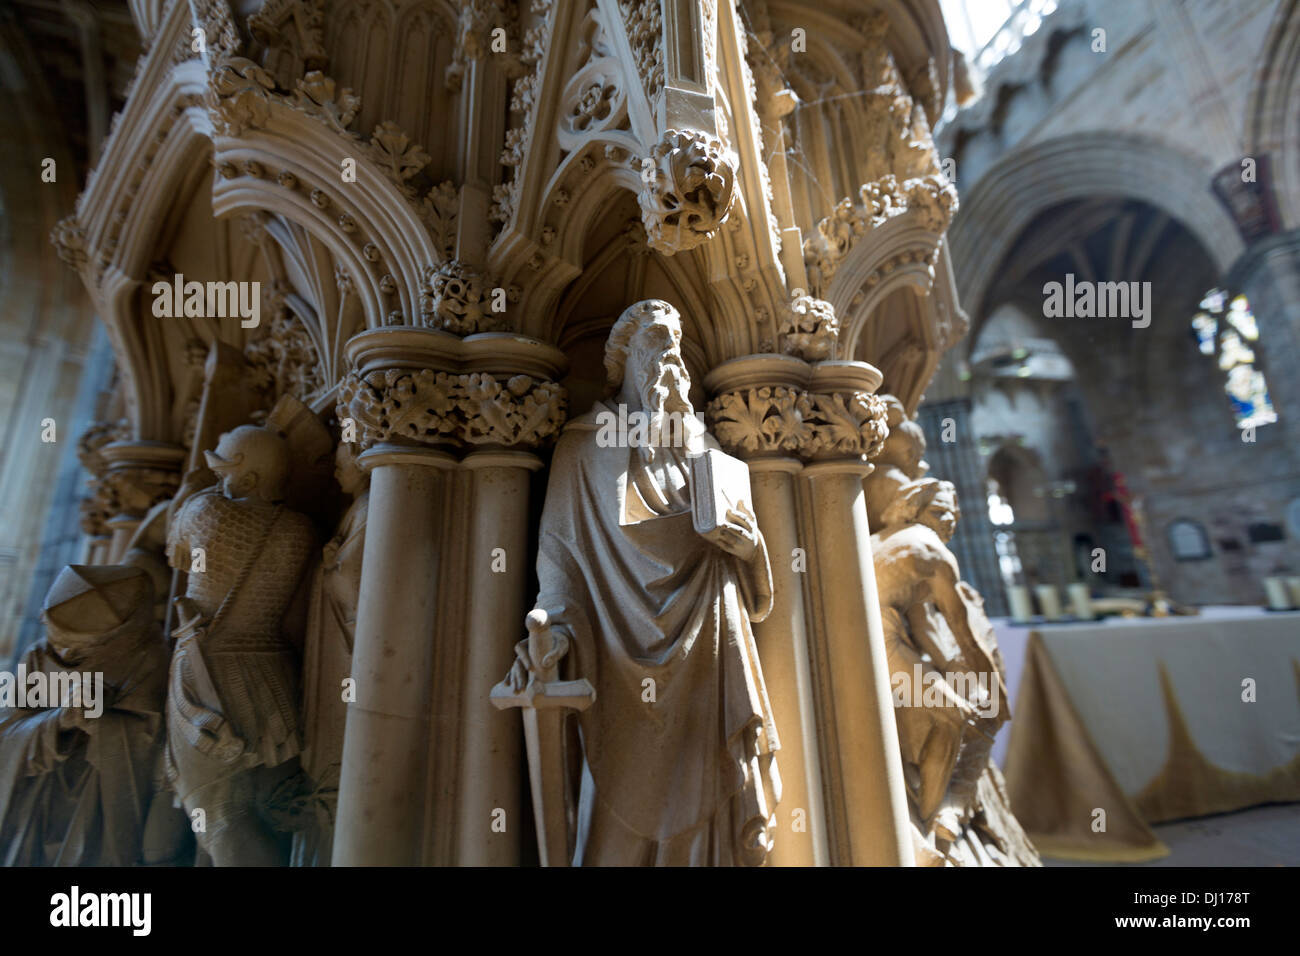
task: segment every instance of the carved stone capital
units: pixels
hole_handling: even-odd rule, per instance
[[[856,459],[871,458],[880,452],[889,433],[886,403],[873,394],[881,381],[880,373],[867,363],[830,361],[815,364],[784,356],[754,354],[722,364],[706,378],[706,386],[716,394],[705,410],[710,430],[727,451],[745,459],[795,455],[806,460]]]
[[[94,477],[90,481],[91,495],[81,503],[82,529],[93,535],[110,533],[109,522],[121,515],[139,519],[154,505],[173,496],[179,486],[186,451],[183,447],[160,442],[111,440],[120,433],[120,427],[97,423],[82,437],[78,447],[79,457]]]
[[[643,186],[638,198],[650,248],[668,256],[694,248],[711,238],[727,217],[734,199],[736,174],[735,161],[720,141],[699,131],[669,129],[654,147],[648,160],[643,162]]]
[[[779,385],[736,390],[719,395],[707,405],[706,416],[710,430],[722,446],[730,452],[744,458],[785,453],[798,453],[809,440],[810,428],[805,416],[812,411],[806,393],[795,387]]]
[[[417,371],[391,369],[362,375],[353,370],[340,386],[338,417],[354,419],[358,426],[357,439],[365,449],[379,442],[409,442],[432,445],[449,444],[458,445],[535,446],[555,436],[565,421],[565,391],[558,383],[522,375],[500,377],[486,373],[453,373],[424,369]]]
[[[336,412],[341,421],[352,420],[356,429],[356,440],[364,449],[380,442],[423,446],[533,448],[555,437],[566,420],[566,392],[558,383],[565,364],[563,353],[543,343],[514,335],[488,333],[463,339],[439,330],[396,328],[366,331],[351,339],[347,349],[352,368],[340,385]]]
[[[880,452],[888,435],[885,404],[876,396],[864,391],[810,393],[807,397],[813,410],[808,418],[810,437],[801,452],[812,459],[855,457],[864,456],[869,459]]]

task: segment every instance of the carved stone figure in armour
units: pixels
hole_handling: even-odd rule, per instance
[[[273,796],[298,770],[299,739],[296,653],[281,633],[281,624],[316,542],[310,519],[281,505],[289,463],[286,443],[275,430],[243,425],[222,436],[215,452],[205,452],[208,466],[219,478],[219,485],[193,495],[176,512],[168,532],[171,566],[189,572],[185,597],[178,599],[179,619],[169,681],[167,771],[180,801],[193,819],[201,809],[205,825],[196,834],[216,865],[273,865],[287,862],[287,844],[273,830]]]
[[[952,483],[925,478],[901,486],[882,517],[884,527],[871,538],[905,777],[920,864],[1036,864],[1038,858],[1007,806],[1000,775],[988,758],[995,733],[1009,718],[1000,658],[979,594],[961,579],[957,561],[947,546],[960,515]]]
[[[675,307],[649,299],[627,308],[610,332],[604,360],[613,397],[569,424],[556,447],[541,525],[538,562],[540,593],[528,621],[531,637],[516,647],[517,664],[492,697],[524,708],[543,856],[558,846],[550,865],[756,865],[766,861],[780,783],[774,759],[778,743],[750,624],[771,610],[771,566],[750,505],[745,464],[724,455],[694,416],[681,349],[681,325]],[[557,772],[546,756],[557,752],[543,710],[556,696],[580,712],[581,760],[565,806],[556,808]],[[649,420],[643,442],[634,427],[609,440],[621,412],[625,421]],[[571,856],[564,838],[553,837],[574,819]],[[660,428],[675,415],[691,423],[684,429]],[[554,681],[557,662],[573,681]]]
[[[152,587],[148,573],[134,566],[65,566],[46,595],[43,612],[47,635],[24,655],[18,669],[26,699],[14,701],[0,688],[0,862],[6,865],[123,866],[170,861],[173,847],[145,847],[146,826],[156,790],[154,782],[163,744],[163,714],[168,654],[154,616]]]
[[[297,865],[330,865],[347,707],[344,682],[350,675],[361,579],[370,480],[357,461],[355,446],[343,442],[337,448],[335,477],[342,491],[354,497],[331,540],[324,546],[323,560],[312,582],[304,662],[304,748],[301,763],[314,787],[311,797],[311,819],[294,838],[293,862]]]

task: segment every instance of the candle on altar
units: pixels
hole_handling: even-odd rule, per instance
[[[1280,577],[1266,577],[1263,582],[1267,600],[1267,606],[1272,610],[1289,610],[1293,604],[1284,579]]]
[[[1083,620],[1091,620],[1095,617],[1091,603],[1089,586],[1078,582],[1068,585],[1069,597],[1073,615],[1077,618]]]
[[[1036,596],[1043,615],[1048,621],[1059,620],[1062,616],[1062,608],[1056,587],[1051,584],[1044,584],[1035,586]]]
[[[1012,620],[1018,622],[1028,622],[1033,616],[1031,597],[1028,588],[1022,585],[1011,585],[1008,589],[1008,595],[1011,611]]]

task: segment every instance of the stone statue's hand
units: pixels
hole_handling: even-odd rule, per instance
[[[516,645],[517,664],[522,662],[530,674],[538,675],[542,679],[552,679],[559,662],[568,652],[572,638],[563,626],[551,622],[545,609],[535,608],[527,615],[525,623],[529,633],[528,639]]]
[[[526,658],[526,641],[521,641],[516,646],[516,659],[513,663],[505,679],[506,684],[510,691],[515,694],[521,693],[527,685],[530,675],[530,668]]]
[[[759,536],[756,518],[746,503],[742,501],[733,508],[729,508],[726,514],[727,525],[719,526],[712,540],[722,549],[744,561],[750,560],[756,551],[759,543]]]

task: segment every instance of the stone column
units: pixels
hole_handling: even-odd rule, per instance
[[[815,364],[809,385],[807,421],[812,427],[805,449],[812,459],[803,472],[803,538],[811,543],[809,578],[814,626],[812,641],[829,819],[831,862],[840,865],[913,865],[908,811],[871,550],[863,481],[872,468],[866,457],[878,451],[887,432],[884,407],[872,394],[882,381],[880,373],[867,363],[834,361]]]
[[[1278,425],[1288,438],[1284,443],[1295,464],[1300,465],[1300,384],[1293,372],[1300,360],[1300,229],[1256,242],[1235,263],[1225,283],[1231,293],[1244,293],[1249,300],[1260,331],[1258,347],[1263,357],[1262,367],[1266,375],[1271,399],[1278,416]],[[1260,440],[1266,439],[1265,430],[1260,431]]]
[[[335,864],[516,864],[523,843],[518,722],[490,707],[486,695],[510,668],[514,645],[524,634],[529,471],[541,463],[524,451],[555,435],[563,421],[563,392],[553,379],[566,362],[560,352],[540,342],[504,332],[460,336],[427,328],[391,327],[360,332],[346,347],[352,369],[340,389],[338,415],[345,429],[350,421],[364,449],[360,462],[373,469],[353,665],[357,698],[348,711],[333,859]]]
[[[753,626],[765,681],[781,746],[777,759],[783,785],[770,864],[778,866],[828,865],[829,856],[812,671],[809,653],[804,592],[807,564],[806,546],[799,534],[796,480],[804,465],[792,454],[800,446],[798,433],[781,434],[761,424],[770,417],[793,419],[810,369],[806,362],[779,354],[740,358],[723,364],[706,378],[706,389],[718,396],[708,408],[709,427],[728,452],[748,461],[754,508],[772,562],[774,606],[766,620]]]
[[[782,745],[778,757],[784,788],[773,860],[774,864],[911,865],[913,861],[909,821],[876,586],[862,479],[873,470],[866,457],[878,453],[887,434],[884,405],[872,395],[881,382],[880,372],[863,362],[826,361],[812,364],[798,357],[768,354],[735,359],[720,366],[707,377],[705,385],[716,397],[708,407],[710,429],[727,450],[749,461],[757,515],[773,559],[775,607],[769,619],[754,628]],[[804,841],[786,827],[795,808],[806,808],[810,830]]]
[[[356,699],[348,708],[333,855],[334,865],[412,865],[420,862],[425,800],[425,757],[428,747],[429,706],[441,551],[441,495],[445,470],[456,466],[455,458],[440,450],[381,443],[364,452],[359,462],[372,473],[351,677],[356,681]]]
[[[520,770],[523,761],[520,720],[515,712],[498,710],[487,699],[492,686],[506,674],[514,659],[513,648],[521,633],[527,607],[529,491],[530,472],[543,464],[536,456],[522,451],[474,452],[462,462],[472,475],[469,554],[467,559],[466,638],[462,700],[461,751],[466,757],[459,774],[457,791],[456,862],[460,865],[519,865],[523,812]]]

